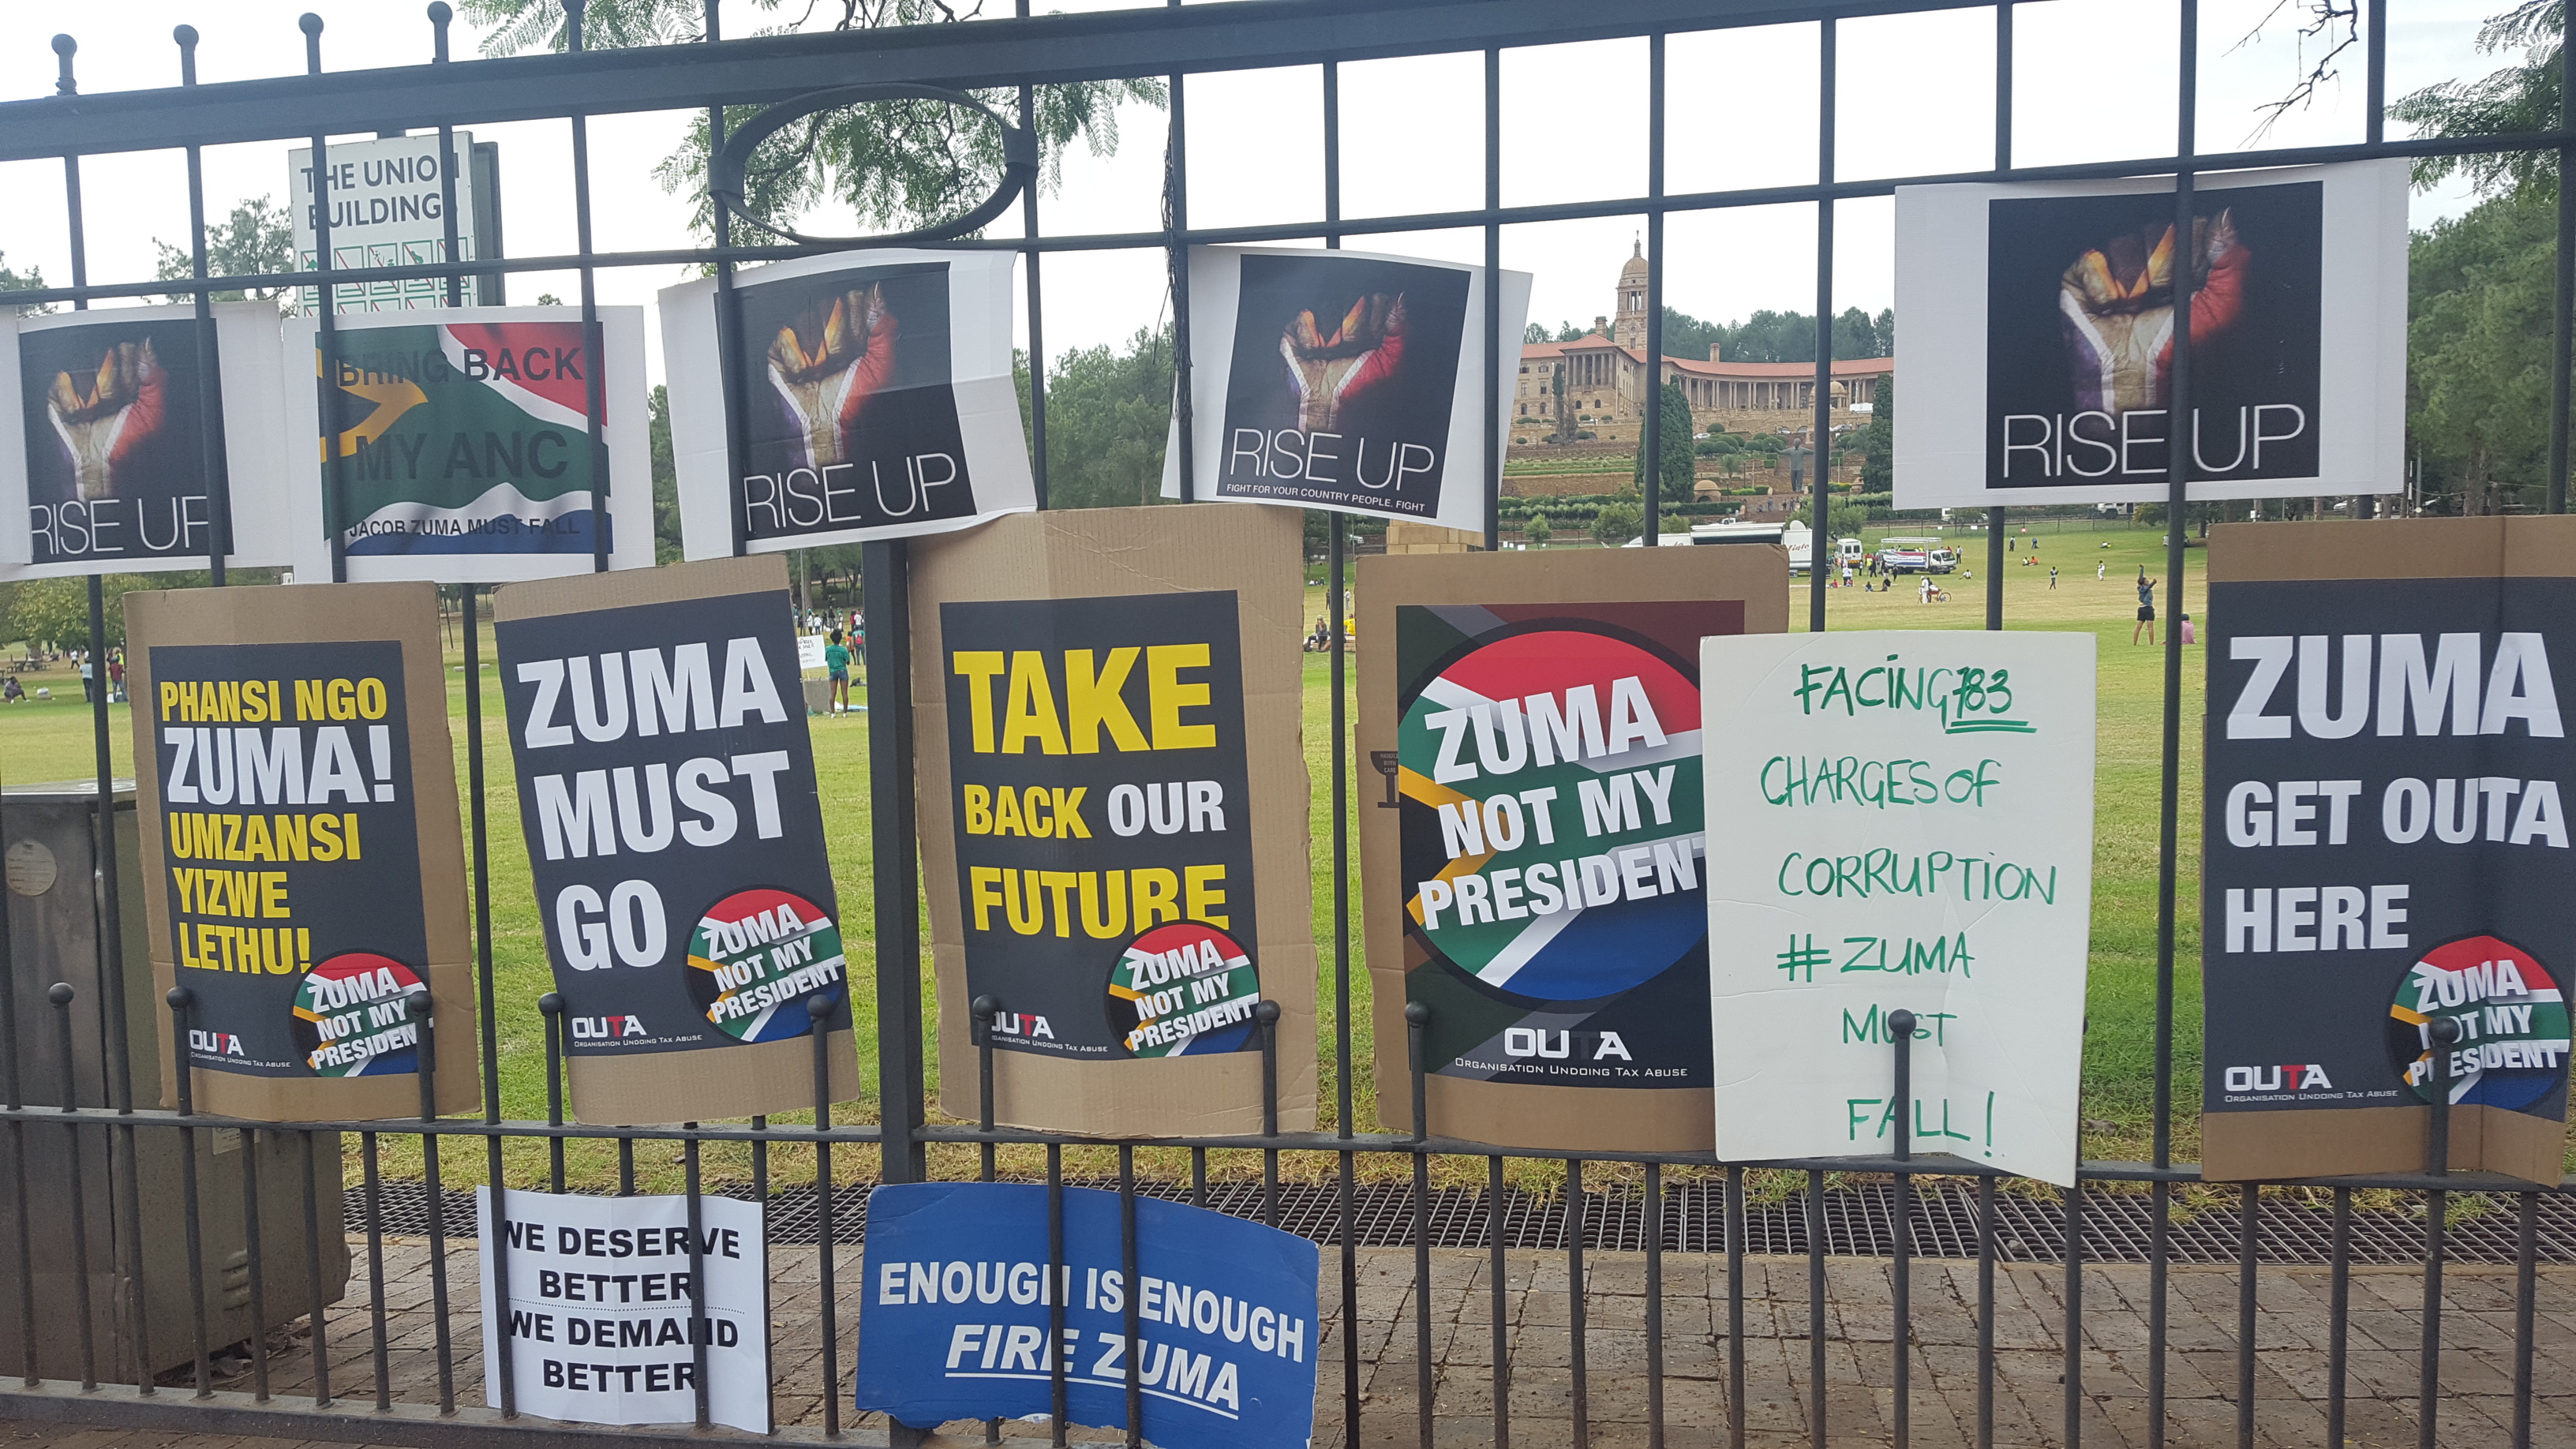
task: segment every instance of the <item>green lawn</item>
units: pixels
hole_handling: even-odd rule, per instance
[[[2084,1101],[2086,1157],[2144,1157],[2149,1149],[2155,980],[2157,803],[2162,651],[2130,644],[2137,566],[2162,576],[2163,552],[2155,530],[2080,526],[2039,534],[2041,558],[2061,567],[2058,588],[2017,549],[2005,578],[2008,627],[2095,631],[2101,642],[2095,913]],[[519,827],[515,791],[494,676],[486,665],[484,730],[491,832],[495,981],[504,1116],[541,1119],[545,1111],[541,1020],[533,1003],[551,985]],[[874,1083],[871,845],[865,715],[812,720],[829,843],[853,958],[864,1079]],[[2186,652],[2175,1037],[2176,1157],[2194,1156],[2200,1032],[2197,959],[2198,716],[2202,677],[2197,649]],[[0,709],[0,770],[11,784],[90,775],[91,726],[75,674],[61,669],[26,681],[52,688],[55,697]],[[1314,904],[1327,1116],[1334,1023],[1327,660],[1305,655],[1306,748],[1313,782]],[[1831,627],[1981,628],[1984,541],[1967,535],[1973,578],[1952,577],[1953,602],[1924,606],[1912,594],[1829,590]],[[1355,919],[1351,962],[1360,1129],[1372,1129],[1370,1016]],[[461,795],[467,790],[461,641],[452,642],[448,659]],[[572,1173],[584,1181],[614,1180],[615,1151],[606,1145],[575,1144]],[[646,1147],[638,1165],[646,1184],[676,1184],[671,1148]],[[475,1181],[482,1171],[482,1152],[460,1145],[447,1152],[448,1181]],[[749,1176],[748,1150],[711,1148],[708,1171],[716,1178]],[[386,1138],[388,1173],[417,1172],[413,1141]],[[117,770],[129,772],[131,740],[121,710],[111,735]],[[513,1144],[513,1175],[541,1171],[542,1146]],[[1214,1170],[1224,1176],[1258,1171],[1253,1154],[1220,1154]],[[2199,613],[2201,553],[2194,549],[2182,609]],[[776,1167],[783,1178],[811,1173],[804,1153],[784,1153]],[[1107,1149],[1080,1149],[1069,1160],[1076,1171],[1105,1166]],[[1148,1170],[1183,1171],[1180,1153],[1147,1152]],[[1805,627],[1806,582],[1793,581],[1792,627]],[[841,1121],[875,1119],[873,1096],[840,1112]],[[840,1160],[853,1175],[869,1170],[868,1154],[843,1152]],[[1326,1172],[1330,1157],[1289,1166],[1295,1177]],[[943,1153],[943,1168],[970,1171],[971,1152]],[[1349,883],[1356,918],[1359,888],[1355,831]],[[1322,588],[1310,587],[1306,617],[1325,612]],[[2158,592],[2160,618],[2173,618],[2169,587]],[[925,1014],[936,1012],[925,960]],[[1544,1164],[1527,1165],[1534,1179],[1550,1175]]]

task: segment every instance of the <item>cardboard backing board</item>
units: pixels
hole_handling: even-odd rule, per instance
[[[1407,1033],[1402,1025],[1410,972],[1450,970],[1430,955],[1408,913],[1414,891],[1403,858],[1402,809],[1380,808],[1392,782],[1373,765],[1399,748],[1405,610],[1493,610],[1523,622],[1544,619],[1544,605],[1567,604],[1570,619],[1616,620],[1628,605],[1682,606],[1697,611],[1730,604],[1731,632],[1778,633],[1787,627],[1788,583],[1786,551],[1773,546],[1735,545],[1689,549],[1581,550],[1365,558],[1358,571],[1360,832],[1366,949],[1375,1007],[1379,1119],[1390,1130],[1411,1130]],[[1426,1077],[1427,1107],[1434,1135],[1526,1148],[1640,1151],[1707,1151],[1713,1146],[1713,1101],[1709,1087],[1562,1086],[1468,1078],[1434,1071]],[[1707,1079],[1705,976],[1682,982],[1678,964],[1662,975],[1697,992],[1686,1024],[1697,1081]],[[1701,921],[1691,959],[1705,963],[1703,896],[1690,891],[1677,899]],[[1578,831],[1572,798],[1558,807],[1567,820],[1561,842]],[[1662,652],[1685,657],[1695,679],[1696,640]],[[1455,987],[1499,1003],[1506,999],[1478,984]],[[1533,1015],[1529,1029],[1547,1031],[1549,1023]],[[1696,712],[1672,728],[1694,728]]]
[[[532,872],[557,983],[572,1028],[567,1059],[574,1117],[587,1124],[628,1125],[737,1118],[812,1107],[814,1049],[803,1001],[813,991],[839,990],[826,1049],[835,1101],[860,1095],[839,907],[821,832],[821,808],[797,677],[785,559],[748,557],[511,584],[495,592],[494,618]],[[586,668],[541,712],[536,671],[605,645],[601,660],[622,660],[636,702],[632,722],[619,702],[616,730],[582,734]],[[588,852],[572,839],[550,855],[540,776],[563,778],[576,805],[586,771],[617,780],[596,802],[621,812],[613,829],[596,818]],[[822,941],[818,952],[785,968],[761,959],[761,940],[727,939],[710,921],[776,920],[782,902],[799,917],[779,940]],[[770,1004],[770,1014],[721,1012],[718,1002],[776,981],[793,988]],[[764,665],[781,712],[773,720],[749,702],[754,665]],[[680,810],[653,824],[655,773],[667,768]],[[691,695],[680,650],[702,647],[706,690]],[[639,672],[653,653],[675,687],[666,695]],[[532,710],[562,732],[531,748]],[[741,764],[775,755],[765,789]],[[573,951],[603,945],[616,956],[576,965]],[[643,730],[646,699],[657,700],[655,731]],[[704,717],[742,703],[733,725]],[[724,988],[718,1000],[697,999],[710,979]],[[605,944],[590,933],[601,915],[611,923]],[[632,935],[659,928],[659,952]],[[827,924],[817,932],[808,903],[819,907]],[[639,849],[638,837],[659,833],[662,843]],[[757,661],[734,649],[756,639]],[[555,817],[557,836],[582,834]]]
[[[2576,924],[2565,799],[2576,792],[2576,766],[2554,677],[2576,650],[2576,518],[2531,517],[2228,525],[2212,530],[2202,929],[2206,1029],[2202,1172],[2215,1181],[2421,1170],[2427,1149],[2431,1021],[2462,1020],[2450,1126],[2450,1165],[2552,1183],[2562,1174],[2568,1084],[2567,941]]]
[[[437,1109],[446,1114],[478,1105],[475,999],[460,818],[434,587],[420,582],[302,587],[242,587],[127,594],[129,678],[146,909],[156,986],[195,989],[193,1105],[197,1111],[264,1121],[351,1120],[413,1116],[421,1110],[418,1079],[411,1069],[320,1074],[306,1057],[285,1067],[272,1047],[280,1023],[361,1044],[404,1023],[374,1019],[386,1000],[369,989],[415,976],[432,991]],[[326,863],[325,835],[346,842],[353,817],[363,832],[360,857]],[[362,677],[380,670],[400,685],[371,710]],[[275,770],[287,737],[309,772]],[[371,856],[401,870],[399,879],[372,879]],[[233,747],[231,780],[205,761]],[[255,980],[279,999],[251,1001],[241,989]],[[366,953],[366,972],[329,967]],[[220,1063],[269,1061],[256,1075]],[[278,700],[274,711],[251,703],[252,694]],[[180,733],[190,754],[179,769]]]
[[[1302,748],[1301,515],[1288,509],[1161,506],[1016,514],[971,532],[921,541],[912,547],[913,685],[919,829],[937,980],[943,1112],[972,1121],[979,1113],[968,974],[992,968],[969,960],[967,871],[1019,847],[958,831],[975,807],[964,788],[1009,755],[960,757],[951,744],[952,662],[942,622],[945,611],[985,629],[1001,605],[1068,600],[1052,641],[1033,632],[1022,648],[1047,649],[1051,641],[1094,650],[1095,678],[1115,670],[1129,629],[1170,627],[1152,595],[1197,595],[1203,630],[1231,610],[1239,679],[1244,800],[1223,799],[1225,811],[1248,810],[1250,882],[1223,876],[1229,915],[1248,899],[1256,925],[1240,945],[1257,969],[1261,995],[1282,1008],[1277,1028],[1278,1122],[1285,1132],[1312,1128],[1316,1101],[1315,963],[1309,873],[1309,781]],[[1080,1059],[1027,1037],[994,1053],[995,1120],[1036,1129],[1140,1137],[1259,1132],[1262,1125],[1261,1057],[1256,1036],[1226,1050],[1149,1057],[1115,1036]],[[1081,806],[1070,789],[1051,790],[1088,818],[1093,838],[1066,850],[1061,862],[1101,881],[1128,861],[1160,868],[1157,840],[1209,839],[1213,860],[1239,849],[1240,826],[1200,833],[1154,829],[1121,839],[1104,789]],[[1107,974],[1108,999],[1090,998],[1115,1025],[1114,1002],[1136,1012],[1133,950],[1118,952],[1107,923],[1058,921],[1086,952],[1077,970]],[[1175,759],[1232,757],[1234,708],[1208,683],[1209,696],[1173,718],[1216,724],[1212,748],[1188,750]],[[1153,781],[1160,751],[1129,754],[1134,737],[1101,748],[1099,766]],[[1146,678],[1156,667],[1148,654],[1133,665],[1129,707],[1149,730]],[[1003,933],[982,933],[1001,968],[1035,957]],[[1211,646],[1190,677],[1218,680],[1226,650]],[[1036,780],[1048,756],[1034,744],[1024,752]],[[1161,932],[1192,926],[1158,914]],[[1071,627],[1098,631],[1095,641],[1071,636]]]

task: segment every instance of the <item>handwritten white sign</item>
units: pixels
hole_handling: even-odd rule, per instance
[[[503,1224],[495,1226],[489,1187],[477,1189],[485,1343],[504,1342],[500,1312],[505,1309],[516,1406],[523,1413],[557,1419],[624,1425],[688,1423],[696,1417],[696,1345],[704,1340],[711,1421],[760,1435],[770,1432],[762,1214],[757,1204],[713,1196],[700,1198],[701,1283],[693,1281],[686,1197],[673,1195],[607,1198],[513,1190],[506,1194]],[[495,1291],[495,1233],[507,1240],[508,1291]],[[501,1406],[497,1359],[487,1353],[487,1404]]]
[[[1903,1112],[1918,1154],[1948,1154],[2062,1185],[2073,1182],[2089,933],[2095,739],[2095,640],[2090,634],[1877,631],[1706,638],[1702,658],[1717,1153],[1730,1161],[1892,1152]],[[1896,1101],[1891,1012],[1913,1012],[1911,1104]]]

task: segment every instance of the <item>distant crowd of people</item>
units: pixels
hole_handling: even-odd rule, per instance
[[[49,651],[32,649],[23,659],[14,661],[9,673],[0,677],[0,704],[16,704],[32,698],[44,700],[51,699],[51,689],[40,687],[31,695],[18,677],[21,672],[68,660],[76,664],[82,684],[85,703],[96,703],[103,676],[97,659],[89,650]],[[103,681],[108,703],[126,702],[126,666],[122,648],[107,651]]]

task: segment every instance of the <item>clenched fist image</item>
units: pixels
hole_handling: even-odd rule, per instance
[[[893,371],[898,328],[897,318],[887,309],[880,285],[838,294],[808,307],[778,333],[767,352],[768,375],[801,435],[801,464],[816,468],[848,462],[848,433],[869,398],[882,387]]]
[[[1328,335],[1318,326],[1313,310],[1301,311],[1283,332],[1279,347],[1299,396],[1299,428],[1305,432],[1334,431],[1342,405],[1359,397],[1401,371],[1405,334],[1404,295],[1362,294]]]
[[[77,497],[85,501],[116,497],[118,469],[160,429],[164,421],[164,391],[166,375],[155,356],[150,340],[111,343],[86,386],[69,370],[58,372],[46,394],[47,418],[73,458]]]
[[[2133,409],[2163,407],[2169,395],[2173,314],[2174,228],[2121,235],[2083,254],[2061,275],[2060,308],[2078,408],[2117,414]],[[2213,219],[2195,218],[2188,262],[2193,280],[2190,321],[2192,343],[2197,348],[2225,335],[2243,312],[2249,252],[2238,236],[2230,210]]]

